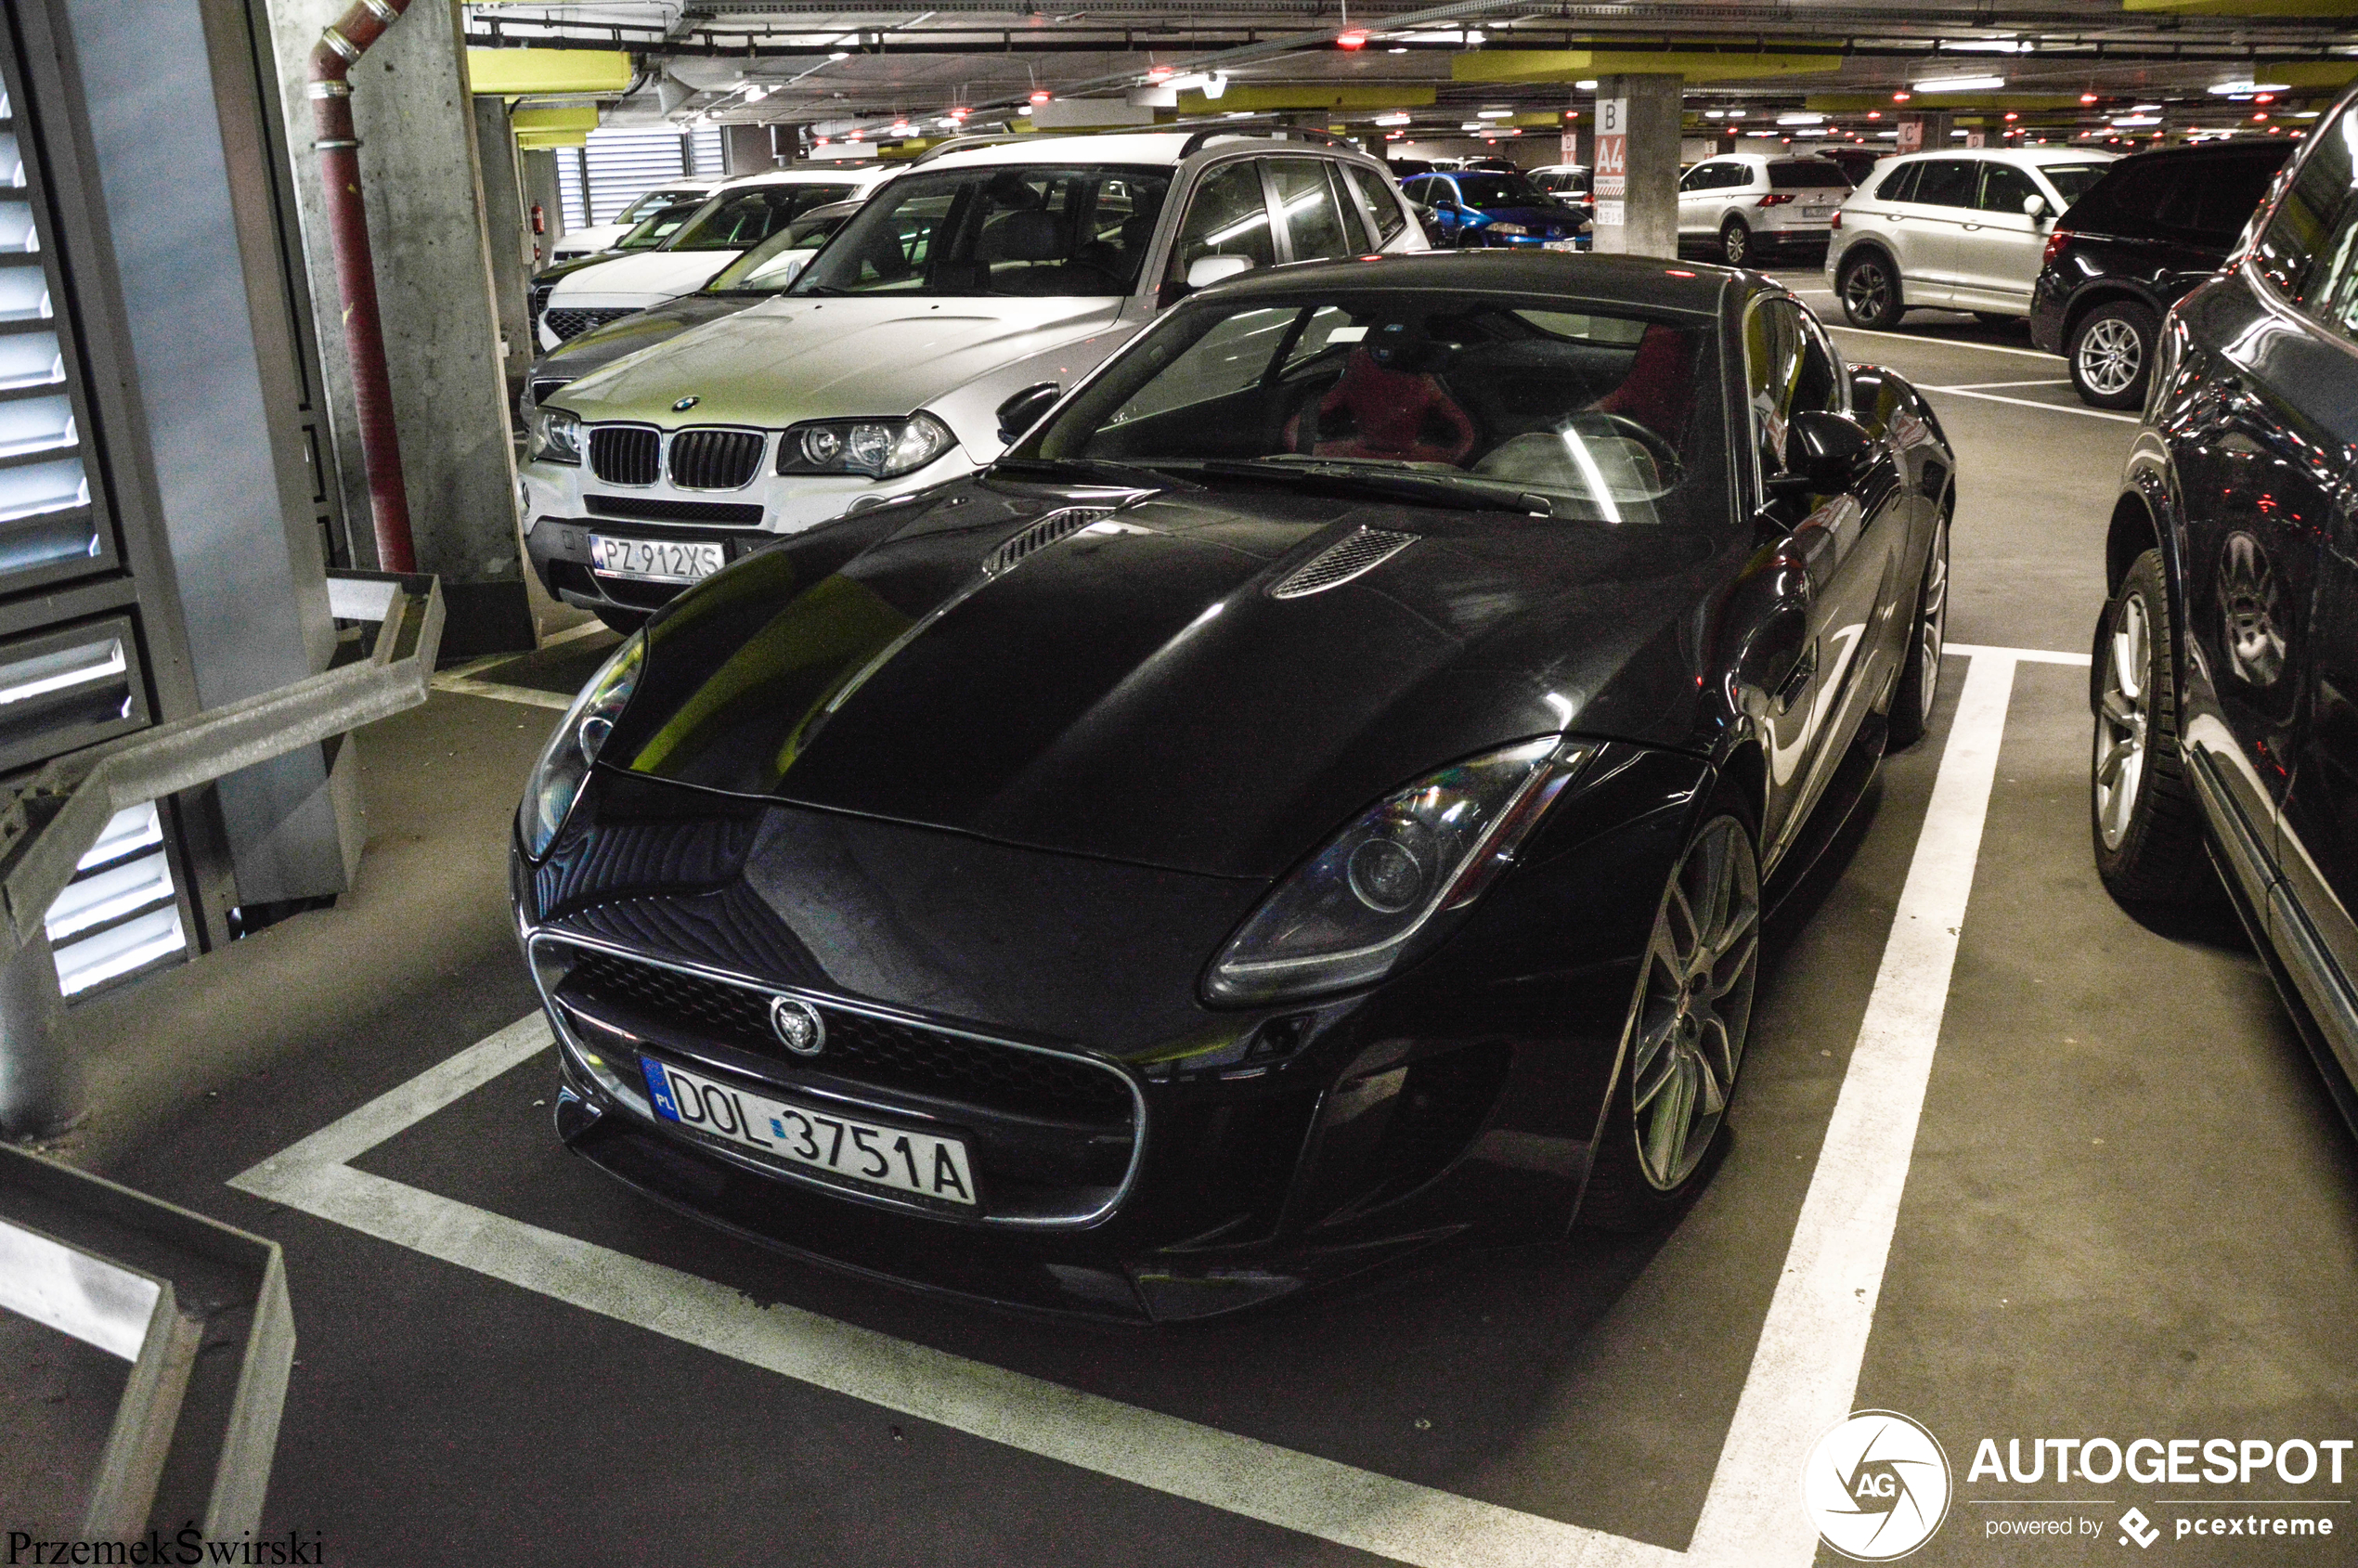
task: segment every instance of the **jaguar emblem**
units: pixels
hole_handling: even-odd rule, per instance
[[[823,1049],[825,1032],[823,1019],[818,1011],[808,1003],[787,996],[775,996],[771,1004],[770,1016],[773,1031],[788,1052],[800,1056],[815,1056]]]

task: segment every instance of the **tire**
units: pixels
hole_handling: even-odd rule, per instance
[[[649,612],[597,606],[593,611],[599,620],[611,629],[626,637],[641,628],[649,617]]]
[[[1840,268],[1836,288],[1846,317],[1853,326],[1872,330],[1888,330],[1898,325],[1906,309],[1897,268],[1886,255],[1876,250],[1867,250],[1845,260]]]
[[[1940,517],[1919,590],[1911,647],[1891,702],[1888,719],[1888,746],[1896,751],[1916,745],[1928,730],[1932,710],[1937,695],[1949,587],[1950,519]]]
[[[1755,247],[1751,231],[1740,217],[1731,216],[1723,223],[1719,232],[1719,247],[1726,265],[1732,266],[1749,266]]]
[[[2091,827],[2097,872],[2116,901],[2131,907],[2184,905],[2203,900],[2213,886],[2199,810],[2184,773],[2176,710],[2174,628],[2170,619],[2161,553],[2149,549],[2132,563],[2100,619],[2092,683],[2094,739],[2091,793]]]
[[[2115,301],[2097,306],[2075,325],[2064,348],[2072,381],[2080,399],[2096,408],[2125,410],[2141,408],[2145,399],[2157,337],[2157,319],[2148,308],[2131,301]]]
[[[1747,1041],[1758,969],[1762,908],[1755,830],[1746,809],[1723,788],[1683,849],[1661,896],[1625,1027],[1623,1059],[1576,1219],[1582,1225],[1620,1232],[1652,1229],[1675,1220],[1711,1177],[1728,1141],[1725,1112]]]

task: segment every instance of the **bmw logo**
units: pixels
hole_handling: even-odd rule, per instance
[[[808,1003],[787,996],[775,996],[770,1007],[771,1026],[781,1042],[790,1053],[802,1056],[816,1056],[823,1047],[825,1031],[823,1017]]]
[[[671,407],[674,411],[685,411],[696,406],[701,400],[698,395],[691,395],[679,399]]]

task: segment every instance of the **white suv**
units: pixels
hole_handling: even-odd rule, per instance
[[[551,592],[623,627],[767,539],[958,476],[991,461],[1067,388],[1187,292],[1261,266],[1427,248],[1423,234],[1382,162],[1311,135],[1208,128],[1071,136],[1035,134],[945,149],[907,165],[864,202],[781,294],[569,382],[531,410],[532,447],[520,476],[529,558]]]
[[[2028,317],[2046,241],[2056,219],[2100,177],[2116,155],[2089,149],[1967,149],[1907,155],[1880,162],[1841,210],[1825,270],[1850,323],[1862,328],[1889,329],[1911,307],[1969,311],[1990,320]]]
[[[1850,192],[1850,182],[1839,165],[1827,159],[1755,153],[1721,154],[1693,166],[1681,177],[1678,199],[1678,225],[1680,244],[1707,243],[1730,266],[1756,266],[1768,252],[1815,251],[1826,244],[1833,217]]]

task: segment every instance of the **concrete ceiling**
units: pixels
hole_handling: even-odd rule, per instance
[[[1008,119],[1036,93],[1121,100],[1148,87],[1148,74],[1209,75],[1219,99],[1191,92],[1179,105],[1203,111],[1334,107],[1330,122],[1367,131],[1380,111],[1407,110],[1418,130],[1456,126],[1481,109],[1511,110],[1525,126],[1583,108],[1590,95],[1575,84],[1617,65],[1685,73],[1691,114],[1740,110],[1752,127],[1787,112],[1823,111],[1829,131],[1868,137],[1900,110],[1894,93],[1911,93],[1911,107],[1985,111],[1990,123],[2054,137],[2100,131],[2142,104],[2170,130],[2297,125],[2358,72],[2358,0],[1925,0],[1867,6],[1853,0],[1588,4],[1480,0],[1438,6],[1392,0],[1115,0],[1011,9],[1011,0],[935,0],[838,9],[822,0],[600,0],[586,4],[472,4],[465,7],[473,44],[626,49],[638,60],[641,88],[608,108],[609,125],[696,119],[801,125],[834,136],[904,121],[922,135],[956,106],[977,125]],[[1925,94],[1915,84],[1963,75],[2003,78],[2002,90]],[[2229,101],[2208,89],[2253,80],[2287,86],[2270,102]]]

